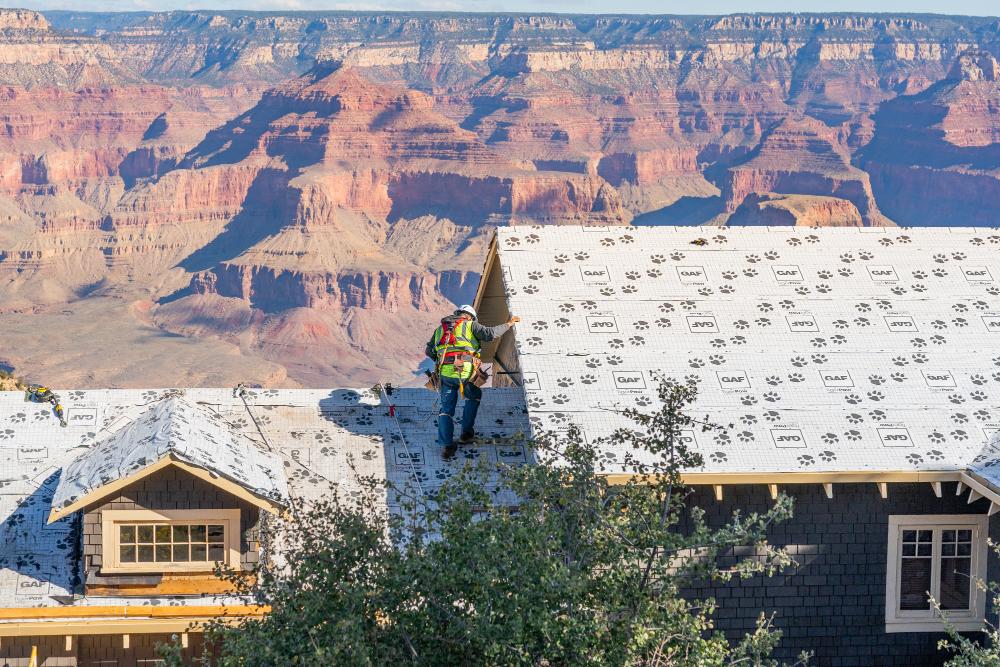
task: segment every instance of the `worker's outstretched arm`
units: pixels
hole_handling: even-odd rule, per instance
[[[477,322],[473,322],[473,333],[480,343],[489,342],[498,338],[512,328],[516,323],[520,321],[520,317],[512,316],[507,322],[502,324],[491,327],[487,327],[482,325]]]

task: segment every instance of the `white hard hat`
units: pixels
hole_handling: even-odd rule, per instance
[[[460,306],[456,312],[457,313],[466,313],[472,316],[474,319],[477,318],[477,313],[473,306],[466,304]]]

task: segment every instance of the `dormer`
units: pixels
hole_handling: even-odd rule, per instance
[[[242,435],[211,410],[175,396],[156,403],[134,421],[88,450],[63,469],[52,503],[49,523],[78,512],[82,514],[82,549],[86,595],[201,595],[224,592],[227,586],[212,574],[218,564],[236,570],[253,569],[259,560],[261,512],[281,513],[288,503],[288,490],[281,460]]]

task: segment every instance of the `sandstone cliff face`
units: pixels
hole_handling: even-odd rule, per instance
[[[18,366],[79,382],[129,377],[102,340],[142,341],[165,362],[131,358],[135,384],[174,384],[149,372],[173,366],[191,382],[229,382],[260,370],[261,382],[325,384],[405,377],[421,356],[420,344],[399,350],[398,331],[425,330],[457,302],[471,299],[493,225],[520,222],[551,224],[707,223],[848,226],[880,224],[994,224],[1000,211],[1000,117],[998,71],[1000,24],[986,19],[890,15],[574,16],[323,13],[285,15],[206,11],[99,15],[0,10],[0,316],[19,349]],[[35,320],[86,333],[42,350],[29,333]]]
[[[972,49],[956,59],[947,77],[920,93],[901,97],[886,103],[875,117],[875,135],[860,156],[859,164],[870,173],[876,195],[889,216],[904,221],[920,220],[925,225],[996,225],[996,203],[1000,190],[1000,67],[992,53]]]
[[[763,226],[838,227],[864,227],[864,221],[856,206],[848,200],[835,197],[800,195],[752,194],[747,196],[733,214],[727,221],[727,225],[746,226]]]
[[[782,194],[829,195],[851,202],[868,225],[883,223],[872,192],[868,174],[850,165],[850,158],[847,150],[833,130],[813,119],[787,119],[772,129],[753,153],[744,161],[728,169],[722,190],[727,211],[735,211],[750,193],[777,193]]]

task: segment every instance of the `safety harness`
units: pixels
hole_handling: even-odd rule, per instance
[[[441,322],[434,335],[437,362],[436,371],[438,376],[455,378],[461,380],[471,379],[477,375],[481,361],[479,354],[480,345],[473,332],[472,320],[467,318],[457,319],[445,318]],[[460,383],[460,394],[464,397],[464,383]]]

